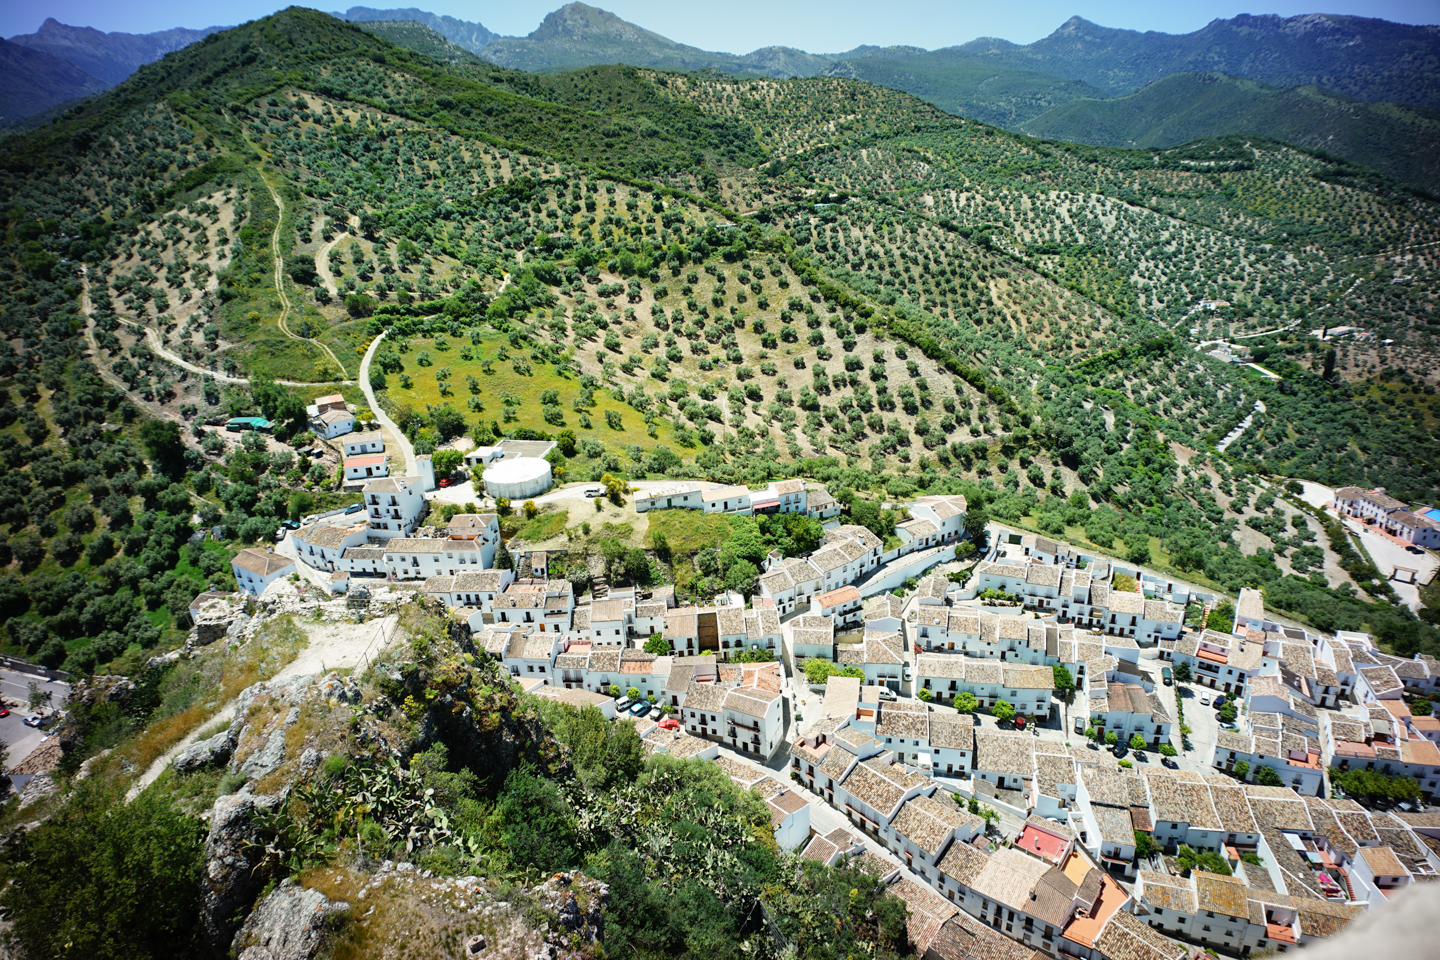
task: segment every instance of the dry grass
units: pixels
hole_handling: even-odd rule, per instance
[[[494,943],[495,923],[469,912],[476,902],[480,887],[458,893],[442,881],[423,881],[409,874],[378,879],[341,865],[312,869],[296,878],[299,885],[318,891],[334,901],[350,904],[351,922],[336,936],[331,954],[332,960],[414,960],[462,956],[465,942],[474,935],[483,934]],[[492,948],[486,956],[503,955]]]

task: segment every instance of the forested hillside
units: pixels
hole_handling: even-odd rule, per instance
[[[802,473],[860,500],[963,491],[976,509],[1231,589],[1264,582],[1272,605],[1320,625],[1373,629],[1401,648],[1435,643],[1435,631],[1390,602],[1384,578],[1284,495],[1283,477],[1386,486],[1397,496],[1433,502],[1440,490],[1435,398],[1437,207],[1431,200],[1349,164],[1255,137],[1201,142],[1166,150],[1107,150],[1036,140],[951,116],[908,95],[846,79],[740,80],[605,67],[539,77],[459,58],[443,63],[320,13],[293,9],[220,34],[143,68],[117,88],[6,146],[0,183],[4,219],[3,468],[8,649],[80,669],[144,652],[173,633],[181,595],[225,578],[226,550],[267,537],[280,518],[345,501],[331,478],[294,455],[306,438],[303,403],[337,389],[359,404],[360,355],[386,332],[368,379],[423,453],[458,437],[557,436],[569,478],[672,476],[748,482]],[[199,421],[248,412],[280,421],[273,442],[227,443]],[[1197,347],[1210,336],[1246,335],[1265,371],[1219,362]],[[1306,333],[1345,324],[1375,335],[1330,347]],[[185,546],[192,526],[220,524],[226,543]],[[1252,412],[1252,427],[1222,454],[1216,442]]]

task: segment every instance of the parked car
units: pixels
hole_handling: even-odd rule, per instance
[[[1170,667],[1162,667],[1162,678],[1164,685],[1173,685],[1173,674]]]
[[[38,714],[32,714],[22,721],[24,725],[35,728],[41,727],[45,723],[45,718]]]
[[[1086,718],[1082,716],[1076,716],[1074,723],[1074,732],[1077,734],[1083,734],[1087,727]]]
[[[647,714],[647,718],[653,721],[657,721],[661,719],[663,715],[663,710],[657,706],[651,709]]]
[[[1016,729],[1024,730],[1027,724],[1026,716],[1018,715],[1013,720],[1013,724]]]
[[[450,486],[454,481],[449,478],[439,480],[438,485],[441,488],[445,488]]]
[[[278,527],[274,535],[275,542],[281,542],[288,535],[288,530],[284,525]]]
[[[1202,706],[1209,706],[1211,702],[1210,695],[1205,695],[1200,697],[1199,701]]]
[[[7,717],[10,715],[10,710],[4,707],[0,707],[0,718]]]
[[[667,717],[659,721],[658,725],[661,729],[672,730],[680,730],[680,725],[679,721],[671,717]]]
[[[633,716],[638,717],[642,717],[646,715],[651,708],[650,703],[643,699],[638,701],[629,709],[629,713]]]
[[[605,493],[604,486],[588,486],[582,491],[582,495],[587,498],[603,497]]]
[[[615,707],[617,714],[626,711],[633,703],[628,696],[622,696],[616,700]]]
[[[1234,731],[1238,730],[1238,726],[1232,722],[1222,722],[1218,723],[1221,730]]]
[[[889,701],[895,701],[898,699],[897,695],[894,691],[887,687],[881,686],[878,691],[878,696],[880,700]]]
[[[300,525],[300,522],[295,520],[284,520],[281,525],[288,529],[293,530],[299,529]]]
[[[1222,708],[1226,704],[1227,700],[1225,696],[1218,696],[1214,699],[1213,704],[1214,708],[1218,710]]]
[[[346,515],[364,511],[365,507],[363,503],[349,505],[345,510]]]

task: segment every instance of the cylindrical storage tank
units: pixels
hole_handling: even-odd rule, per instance
[[[494,498],[506,498],[514,501],[536,496],[546,491],[552,484],[552,475],[550,463],[543,459],[524,457],[499,461],[484,470],[482,477],[487,495]]]

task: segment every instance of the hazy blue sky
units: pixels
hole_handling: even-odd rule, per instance
[[[1154,0],[815,0],[606,0],[595,4],[637,24],[681,42],[708,49],[740,53],[765,45],[788,45],[816,52],[840,52],[862,44],[904,44],[934,48],[962,43],[980,36],[996,36],[1024,44],[1042,38],[1074,14],[1109,27],[1182,33],[1198,29],[1211,20],[1243,13],[1293,15],[1313,12],[1346,13],[1412,23],[1440,24],[1440,0],[1265,0],[1264,4],[1209,0],[1178,3]],[[238,23],[268,14],[285,5],[271,0],[235,0],[225,3],[199,3],[189,0],[8,0],[0,5],[0,36],[33,32],[46,17],[109,31],[148,32],[176,26],[198,27]],[[372,0],[367,5],[382,9],[408,6],[478,22],[503,35],[525,35],[564,0],[426,0],[394,3]],[[346,4],[311,4],[320,10],[348,9]]]

